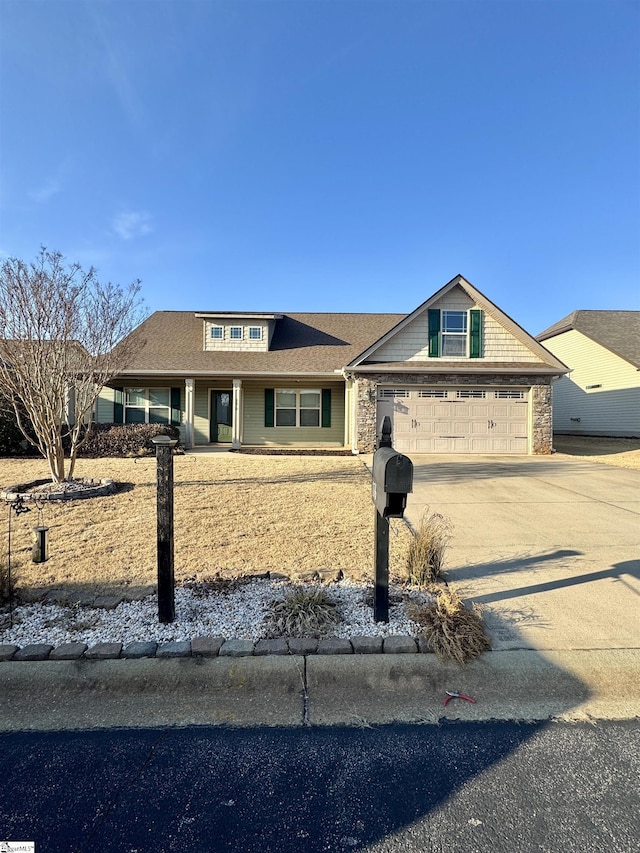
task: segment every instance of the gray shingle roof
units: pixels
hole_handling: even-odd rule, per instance
[[[187,375],[212,374],[275,374],[279,373],[328,374],[341,369],[402,319],[403,314],[296,313],[285,314],[278,320],[269,352],[203,352],[203,320],[191,311],[158,311],[153,314],[131,334],[143,342],[138,353],[123,374],[149,373],[158,372]]]
[[[577,331],[624,359],[636,367],[640,369],[640,311],[594,310],[576,310],[538,335],[537,340],[541,342],[571,330]]]

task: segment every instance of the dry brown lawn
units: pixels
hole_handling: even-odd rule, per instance
[[[611,438],[556,435],[554,439],[554,449],[561,454],[581,458],[618,467],[640,470],[640,439]]]
[[[362,461],[355,457],[267,456],[225,453],[199,454],[174,457],[175,582],[211,577],[219,572],[224,578],[269,571],[285,573],[294,579],[315,570],[341,571],[354,580],[373,579],[374,510],[370,490],[370,476]],[[37,510],[17,516],[12,512],[12,565],[23,593],[28,596],[50,589],[95,593],[147,592],[156,582],[156,462],[153,457],[141,459],[79,459],[76,477],[111,477],[120,483],[120,490],[113,496],[68,502],[50,502],[45,505],[42,522],[48,526],[48,562],[36,565],[31,560],[31,528],[39,523]],[[36,460],[0,459],[0,488],[47,476],[46,463]],[[403,573],[410,535],[402,521],[392,521],[390,559],[392,572]],[[0,560],[5,561],[8,515],[5,509]]]

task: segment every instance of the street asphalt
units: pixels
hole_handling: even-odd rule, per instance
[[[455,526],[446,569],[447,580],[461,588],[465,597],[482,605],[494,649],[463,668],[426,654],[305,656],[213,659],[0,662],[0,731],[83,729],[117,726],[177,726],[200,725],[270,726],[359,725],[467,720],[622,720],[640,717],[640,487],[640,472],[557,456],[545,457],[414,457],[414,490],[409,497],[406,518],[415,527],[426,510],[449,516]],[[463,692],[476,700],[475,704],[456,698],[443,707],[447,690]]]

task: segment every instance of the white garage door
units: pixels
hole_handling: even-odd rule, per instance
[[[393,447],[401,452],[428,453],[528,453],[528,402],[526,389],[468,388],[423,388],[417,389],[385,388],[379,389],[377,407],[377,433],[379,437],[385,414],[391,418]]]

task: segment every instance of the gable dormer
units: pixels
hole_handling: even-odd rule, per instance
[[[203,351],[220,352],[268,352],[277,322],[283,315],[279,314],[228,312],[218,312],[216,313],[199,313],[195,316],[203,320]]]
[[[453,364],[458,370],[473,369],[501,364],[527,364],[533,366],[563,366],[558,362],[526,332],[461,276],[457,276],[398,324],[349,366],[363,368],[381,364],[404,365],[410,364],[434,371],[450,369]]]

